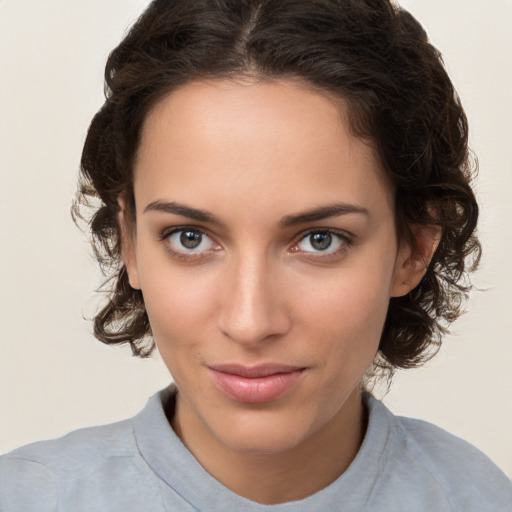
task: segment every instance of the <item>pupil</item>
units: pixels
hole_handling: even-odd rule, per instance
[[[180,236],[180,241],[184,247],[191,249],[196,248],[200,245],[202,237],[199,233],[191,231],[183,231]]]
[[[311,235],[311,244],[315,249],[320,250],[324,250],[328,248],[331,244],[332,238],[331,234],[327,233],[319,233]]]

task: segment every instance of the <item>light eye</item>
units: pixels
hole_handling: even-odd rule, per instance
[[[348,244],[348,240],[340,234],[331,231],[324,230],[318,231],[310,232],[301,239],[297,245],[298,250],[303,252],[324,253],[331,253],[335,252],[343,246]]]
[[[210,237],[209,237],[202,231],[198,229],[188,228],[183,228],[181,229],[175,230],[166,236],[171,250],[182,253],[199,253],[216,248],[217,246]]]

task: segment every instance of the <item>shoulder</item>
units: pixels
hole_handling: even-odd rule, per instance
[[[136,450],[132,430],[131,420],[125,420],[113,424],[76,430],[60,438],[33,443],[14,450],[0,457],[0,511],[28,511],[37,510],[41,512],[57,510],[60,495],[63,489],[83,480],[96,471],[101,471],[107,460],[120,456],[125,459],[133,455]]]
[[[29,460],[44,464],[53,470],[66,469],[78,460],[91,462],[97,459],[102,459],[108,453],[122,453],[127,454],[133,452],[134,446],[132,431],[133,420],[129,419],[106,425],[84,428],[71,432],[61,438],[40,441],[23,446],[3,455],[0,459],[4,464],[11,460]]]
[[[500,482],[509,488],[510,482],[501,470],[492,462],[490,458],[477,448],[463,439],[452,434],[441,428],[426,421],[402,417],[396,417],[405,434],[407,451],[423,464],[427,468],[439,475],[445,481],[452,479],[460,480],[462,475],[469,477],[474,476],[482,480],[482,473],[489,475],[489,480]]]
[[[466,441],[447,432],[441,428],[422,420],[394,416],[391,412],[386,410],[392,424],[391,434],[394,438],[395,455],[389,463],[390,474],[395,476],[395,485],[402,485],[406,481],[411,482],[416,489],[420,486],[428,493],[442,495],[451,510],[480,511],[498,511],[509,512],[512,508],[512,482],[484,453]]]
[[[56,476],[42,463],[29,457],[5,455],[0,458],[0,510],[9,512],[33,511],[38,510],[42,512],[56,511],[58,504],[58,493]]]
[[[86,428],[74,431],[60,438],[33,443],[14,450],[0,457],[0,512],[43,512],[99,510],[119,510],[128,511],[151,510],[157,512],[164,510],[161,500],[161,483],[141,452],[136,430],[145,427],[156,450],[160,450],[160,440],[155,438],[168,435],[169,428],[161,400],[170,391],[166,389],[153,395],[142,410],[133,418],[106,425]]]

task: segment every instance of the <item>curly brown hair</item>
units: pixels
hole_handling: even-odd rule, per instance
[[[141,292],[130,287],[120,253],[121,229],[118,220],[120,197],[134,217],[133,164],[145,118],[158,101],[184,83],[211,78],[298,79],[314,89],[334,94],[348,105],[350,128],[356,136],[371,139],[378,149],[384,169],[395,188],[395,212],[398,238],[413,240],[411,225],[437,225],[443,229],[440,243],[421,283],[406,296],[391,299],[374,367],[390,373],[395,369],[419,366],[437,351],[442,336],[452,321],[458,317],[471,286],[467,274],[477,267],[481,248],[475,235],[478,207],[470,184],[476,167],[469,156],[467,118],[444,67],[439,51],[431,45],[424,30],[411,14],[386,0],[154,0],[110,55],[105,70],[105,102],[91,122],[82,155],[80,186],[73,207],[74,217],[90,222],[93,247],[107,277],[108,300],[93,320],[95,337],[108,344],[129,343],[134,354],[145,358],[155,347]]]

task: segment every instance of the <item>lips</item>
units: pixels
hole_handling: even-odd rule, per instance
[[[229,398],[238,402],[253,403],[261,403],[275,400],[294,387],[304,373],[305,368],[271,363],[252,367],[230,364],[209,366],[209,371],[215,386]]]

